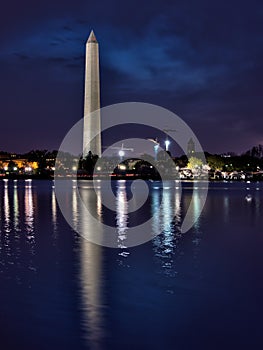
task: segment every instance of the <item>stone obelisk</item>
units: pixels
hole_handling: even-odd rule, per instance
[[[86,44],[86,57],[85,80],[85,88],[84,111],[83,139],[83,157],[85,157],[90,150],[93,155],[101,156],[101,127],[100,104],[100,88],[99,65],[99,46],[96,38],[92,29]]]

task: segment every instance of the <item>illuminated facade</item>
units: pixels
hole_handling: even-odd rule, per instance
[[[83,156],[87,155],[90,150],[93,155],[101,156],[101,127],[100,104],[100,88],[99,65],[99,46],[93,31],[91,31],[90,35],[86,44],[86,60],[85,83],[84,111],[83,139]]]
[[[195,144],[192,138],[191,138],[188,143],[187,148],[187,154],[188,158],[193,157],[195,154]]]
[[[0,161],[0,169],[6,171],[20,171],[18,170],[26,171],[30,172],[35,170],[38,169],[38,162],[34,161],[28,161],[27,159],[15,158],[10,158],[12,159],[8,159]]]

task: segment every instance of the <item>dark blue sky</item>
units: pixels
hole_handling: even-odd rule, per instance
[[[1,95],[0,112],[1,117],[0,150],[23,152],[35,148],[57,149],[69,128],[82,117],[83,109],[85,41],[93,28],[100,44],[101,76],[101,92],[102,106],[119,102],[138,101],[153,103],[170,109],[186,121],[199,138],[205,150],[212,152],[234,151],[241,152],[263,141],[263,3],[259,1],[211,1],[206,0],[176,1],[103,1],[59,0],[40,2],[15,0],[1,4],[0,19],[0,91]]]

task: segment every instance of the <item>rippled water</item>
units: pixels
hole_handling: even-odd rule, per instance
[[[79,182],[80,191],[95,216],[116,225],[120,237],[125,237],[129,225],[138,223],[153,213],[153,229],[161,233],[148,243],[132,248],[115,249],[98,246],[83,239],[67,224],[57,205],[52,181],[18,181],[10,180],[0,182],[1,199],[0,264],[0,317],[1,349],[158,349],[229,349],[262,348],[263,283],[262,279],[263,261],[263,200],[263,183],[211,183],[206,204],[201,216],[189,232],[181,234],[179,228],[193,194],[191,183],[183,183],[182,199],[176,188],[169,183],[164,185],[162,211],[156,211],[162,198],[160,182],[151,183],[147,204],[139,215],[129,216],[126,203],[130,197],[129,182],[121,181],[114,182],[113,189],[116,195],[116,214],[108,213],[101,203],[99,196],[95,196],[88,181]],[[73,191],[66,203],[72,211],[72,218],[77,227],[82,220]],[[198,210],[198,198],[195,203]]]

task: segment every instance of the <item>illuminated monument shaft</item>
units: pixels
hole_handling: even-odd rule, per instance
[[[90,151],[95,155],[101,156],[101,128],[100,105],[100,88],[99,65],[99,46],[93,31],[91,31],[90,35],[86,44],[86,60],[85,83],[84,117],[83,136],[83,156],[86,156],[89,151]]]

